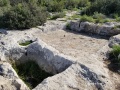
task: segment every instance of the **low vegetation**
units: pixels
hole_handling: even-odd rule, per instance
[[[81,15],[80,21],[83,22],[87,21],[90,22],[95,22],[95,21],[91,16],[83,15],[82,17]]]
[[[111,64],[112,70],[113,68],[115,72],[116,71],[120,70],[120,45],[116,45],[114,46],[113,46],[112,50],[109,54],[109,58],[111,62]]]
[[[90,16],[86,15],[74,15],[70,18],[68,18],[72,20],[76,19],[80,19],[81,22],[85,22],[86,21],[96,23],[104,23],[113,21],[117,21],[116,20],[108,18],[107,17],[106,15],[100,13],[96,13]]]
[[[56,20],[57,18],[61,18],[65,17],[65,13],[63,12],[59,12],[61,13],[57,13],[53,15],[50,19],[52,20]]]
[[[20,78],[27,84],[30,89],[34,88],[46,78],[50,76],[52,76],[52,74],[48,73],[43,70],[39,68],[38,64],[37,64],[33,61],[28,61],[24,63],[18,65],[14,63],[13,66],[13,67],[16,71]]]
[[[34,42],[31,40],[28,41],[24,41],[26,42],[19,43],[19,45],[24,46],[26,46]]]
[[[46,21],[49,15],[48,13],[51,12],[55,12],[59,13],[54,15],[49,19],[55,19],[64,17],[64,13],[61,13],[65,10],[79,10],[80,12],[80,16],[76,15],[75,17],[75,15],[69,18],[70,19],[74,19],[78,17],[83,21],[88,21],[97,23],[101,23],[113,21],[112,20],[111,18],[116,19],[114,20],[120,22],[120,0],[0,0],[0,28],[11,29],[21,29],[19,30],[27,29],[33,27],[40,26],[38,25],[43,25]],[[107,18],[108,16],[109,18]]]
[[[120,0],[90,0],[93,2],[89,5],[91,6],[89,6],[82,12],[83,14],[86,13],[84,14],[91,15],[95,13],[93,12],[97,12],[105,14],[105,15],[116,14],[120,15]]]
[[[23,3],[22,5],[22,3],[17,5],[16,5],[9,10],[10,11],[5,12],[3,16],[0,17],[0,26],[1,28],[14,29],[26,29],[40,25],[41,25],[46,22],[46,13],[41,10],[41,9],[34,5],[28,4]]]
[[[67,23],[66,25],[66,29],[71,30],[70,23]]]

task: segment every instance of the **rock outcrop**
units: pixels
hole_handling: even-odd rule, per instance
[[[102,25],[100,24],[96,24],[88,22],[73,21],[72,21],[68,24],[70,24],[69,27],[71,30],[80,32],[81,31],[85,32],[90,33],[101,35],[108,36],[113,36],[119,34],[120,34],[120,29],[118,28],[114,28],[119,25],[120,25],[120,23],[114,23],[116,22],[111,23],[113,22],[109,23],[106,23]]]
[[[34,60],[40,67],[42,69],[48,72],[50,72],[54,74],[54,76],[46,78],[45,80],[33,89],[34,90],[119,90],[118,86],[119,84],[120,78],[114,73],[110,72],[106,66],[103,62],[103,57],[98,54],[104,52],[102,51],[107,51],[107,50],[103,48],[97,52],[87,56],[89,57],[82,57],[80,58],[81,60],[76,60],[76,58],[62,54],[57,50],[43,42],[40,38],[36,36],[36,33],[41,33],[41,29],[35,28],[34,28],[30,30],[20,31],[4,31],[8,33],[7,34],[1,33],[0,36],[0,63],[1,61],[0,68],[0,89],[11,90],[28,90],[28,88],[24,83],[18,76],[14,70],[9,63],[13,61],[19,63],[23,63],[28,60]],[[18,43],[28,41],[26,40],[30,40],[34,41],[30,44],[25,46],[22,46]],[[85,60],[85,62],[79,62],[82,60]],[[4,82],[1,81],[4,80]]]

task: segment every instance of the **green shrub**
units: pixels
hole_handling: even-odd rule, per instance
[[[96,1],[92,2],[90,6],[85,10],[82,12],[89,15],[94,14],[94,12],[97,12],[102,13],[108,15],[115,13],[118,13],[120,16],[120,0],[94,0]]]
[[[40,69],[37,63],[33,61],[28,61],[24,63],[18,65],[14,63],[12,64],[14,69],[15,69],[20,78],[28,85],[30,89],[34,88],[46,78],[50,76],[52,76],[52,74],[46,72]]]
[[[112,14],[111,13],[111,17],[115,19],[116,19],[120,16],[116,13]]]
[[[107,18],[108,19],[103,19],[103,23],[110,22],[114,20],[111,20]]]
[[[54,1],[50,3],[46,6],[48,11],[51,12],[61,12],[63,10],[64,6],[65,5],[61,2]]]
[[[109,54],[109,58],[111,63],[110,62],[109,68],[113,71],[118,72],[119,69],[120,71],[120,45],[116,45],[114,46],[113,46],[112,50]]]
[[[54,20],[58,18],[62,18],[66,15],[65,14],[64,12],[59,12],[61,13],[58,13],[52,16],[51,19],[52,20]]]
[[[41,25],[46,22],[47,16],[45,12],[43,11],[38,7],[34,5],[24,3],[20,3],[22,4],[19,4],[11,8],[11,10],[5,13],[4,14],[4,15],[0,17],[0,26],[1,28],[14,29],[26,29],[40,25]]]
[[[118,60],[118,56],[120,53],[120,46],[119,45],[115,45],[114,47],[113,45],[113,49],[110,54],[110,57],[116,59],[114,60]]]
[[[88,0],[79,0],[78,4],[78,8],[83,7],[88,7],[90,5],[90,1]]]
[[[119,22],[120,22],[120,17],[116,18],[116,21]]]
[[[98,18],[102,19],[105,19],[106,17],[107,16],[101,13],[95,12],[93,16],[94,19],[100,19]]]
[[[83,15],[82,17],[81,15],[80,21],[83,22],[87,21],[90,22],[95,22],[95,21],[91,16]]]
[[[11,3],[8,1],[10,0],[0,0],[0,7],[6,6]]]
[[[66,25],[66,29],[71,30],[70,23],[67,23]]]
[[[63,3],[66,5],[64,5],[66,9],[70,9],[84,7],[91,5],[90,4],[89,0],[67,0]]]
[[[74,15],[70,18],[73,19],[80,18],[82,16],[78,15],[74,14],[76,15]]]

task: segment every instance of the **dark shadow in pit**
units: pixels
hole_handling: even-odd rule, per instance
[[[46,78],[53,75],[53,74],[45,72],[44,70],[40,69],[40,68],[37,63],[31,60],[28,61],[24,63],[18,64],[15,63],[11,65],[13,66],[13,67],[19,76],[31,90],[32,89],[34,88]]]
[[[108,60],[106,60],[108,67],[108,69],[112,71],[113,72],[120,74],[120,63],[114,55],[116,53],[108,52],[107,51]]]
[[[120,63],[117,62],[113,59],[109,58],[108,63],[109,61],[108,68],[108,69],[112,71],[113,72],[120,74]]]
[[[82,31],[76,31],[65,29],[63,30],[70,33],[73,33],[77,35],[81,35],[93,38],[100,39],[104,39],[109,40],[109,39],[111,36],[97,35],[99,34],[90,33]]]
[[[108,65],[109,70],[111,70],[113,72],[120,74],[120,64],[114,63],[115,64],[111,63],[109,64]]]

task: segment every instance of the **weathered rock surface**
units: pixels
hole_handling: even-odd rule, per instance
[[[29,89],[24,83],[18,76],[17,74],[10,64],[5,62],[3,63],[4,62],[0,62],[0,90],[29,90]]]
[[[65,29],[66,23],[65,21],[58,21],[60,22],[56,21],[48,21],[50,22],[46,22],[44,26],[38,26],[39,29],[43,32],[53,31],[61,29]]]
[[[120,34],[119,34],[117,35],[116,35],[110,38],[109,42],[109,46],[112,47],[115,45],[120,45]]]
[[[4,82],[0,82],[0,88],[7,90],[19,90],[17,89],[23,90],[27,90],[28,88],[18,76],[14,70],[8,62],[10,61],[14,61],[18,63],[23,63],[28,60],[33,60],[37,62],[40,67],[48,72],[51,72],[56,75],[49,77],[36,87],[32,90],[119,90],[119,88],[120,82],[119,84],[120,79],[119,75],[115,74],[108,70],[107,66],[103,63],[103,57],[105,56],[101,55],[101,53],[105,53],[107,51],[106,46],[97,51],[93,53],[84,53],[86,54],[79,53],[77,54],[79,55],[81,54],[81,57],[76,59],[75,57],[65,55],[60,53],[59,51],[42,41],[40,37],[38,37],[39,33],[41,33],[41,29],[35,28],[34,28],[30,30],[20,31],[4,31],[8,34],[1,33],[0,36],[0,62],[1,60],[0,69],[0,79],[6,81]],[[24,46],[19,45],[20,42],[24,42],[28,40],[30,40],[34,41],[34,42],[28,45]],[[56,29],[53,30],[57,30],[57,27]],[[50,26],[45,26],[48,27]],[[44,29],[47,30],[49,29]]]
[[[80,32],[81,31],[89,33],[94,33],[95,34],[107,36],[111,36],[115,35],[120,34],[120,29],[118,28],[113,28],[116,26],[120,25],[120,23],[114,23],[116,22],[111,23],[113,22],[109,23],[106,23],[102,25],[100,24],[96,24],[88,22],[73,21],[71,21],[69,27],[70,25],[71,30]]]
[[[38,89],[45,90],[56,90],[56,87],[59,90],[112,90],[113,88],[114,87],[110,85],[110,81],[108,85],[107,82],[108,84],[107,77],[99,75],[98,75],[92,71],[87,67],[83,65],[79,64],[73,64],[73,65],[68,68],[68,69],[61,73],[52,77],[48,78],[45,80],[34,89],[32,90],[40,90]]]

